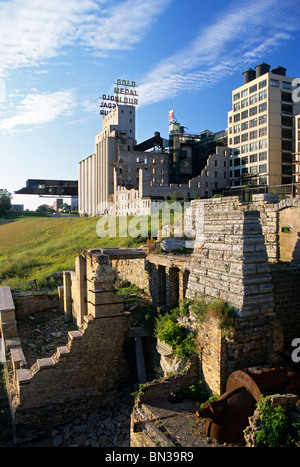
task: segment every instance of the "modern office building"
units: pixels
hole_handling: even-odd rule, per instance
[[[253,69],[249,69],[243,73],[244,79],[243,85],[233,90],[232,95],[232,109],[228,113],[228,145],[233,151],[232,165],[230,173],[230,186],[237,186],[245,184],[273,186],[292,183],[293,178],[293,152],[295,152],[295,117],[300,111],[300,104],[292,101],[292,84],[293,78],[286,76],[286,69],[279,66],[270,71],[270,65],[262,63]]]

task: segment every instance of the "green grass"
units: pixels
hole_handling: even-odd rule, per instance
[[[8,285],[13,289],[22,289],[25,283],[35,280],[40,281],[44,277],[53,273],[70,269],[74,271],[75,259],[79,252],[85,249],[104,247],[138,247],[144,239],[127,237],[113,237],[99,238],[96,231],[96,224],[100,218],[72,218],[26,217],[0,226],[0,276],[1,286]]]

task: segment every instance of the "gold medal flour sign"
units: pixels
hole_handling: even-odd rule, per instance
[[[100,115],[105,116],[119,104],[132,105],[138,105],[138,102],[137,86],[135,81],[131,81],[119,79],[114,84],[114,95],[109,95],[103,94],[101,98],[102,100],[100,104]]]

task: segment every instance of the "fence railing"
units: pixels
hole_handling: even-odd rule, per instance
[[[270,186],[266,185],[262,185],[256,186],[246,185],[235,187],[231,187],[223,191],[223,196],[239,196],[242,201],[247,202],[251,201],[254,194],[278,194],[280,200],[281,200],[287,197],[300,197],[300,183],[293,183],[289,184]]]

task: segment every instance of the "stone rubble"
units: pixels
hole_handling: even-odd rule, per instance
[[[122,402],[117,403],[112,407],[106,407],[96,412],[87,413],[83,413],[71,422],[52,431],[51,438],[47,444],[48,446],[51,441],[53,447],[130,447],[130,418],[134,402],[134,398],[129,394],[124,393],[124,397],[122,397]]]

